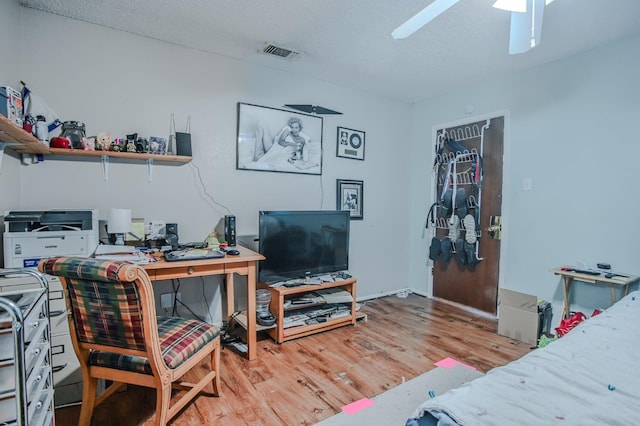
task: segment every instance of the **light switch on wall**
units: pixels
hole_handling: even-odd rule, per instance
[[[527,177],[528,178],[523,178],[523,190],[526,191],[532,190],[532,179]]]

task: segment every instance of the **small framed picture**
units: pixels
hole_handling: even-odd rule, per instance
[[[149,139],[149,150],[148,152],[152,154],[165,155],[167,154],[167,142],[166,138],[161,137],[151,136]]]
[[[350,211],[350,218],[353,220],[363,220],[363,181],[357,180],[345,180],[337,179],[337,203],[336,210],[346,210]]]
[[[364,160],[365,144],[365,132],[342,127],[337,127],[337,156],[340,157],[355,159],[360,160]]]

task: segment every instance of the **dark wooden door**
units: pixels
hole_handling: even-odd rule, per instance
[[[501,217],[504,137],[504,117],[497,117],[439,130],[439,142],[444,142],[443,134],[455,140],[466,149],[480,153],[482,172],[481,184],[476,186],[468,176],[472,161],[462,161],[457,162],[457,188],[464,188],[468,195],[474,195],[480,203],[474,207],[467,197],[469,214],[475,215],[474,209],[479,209],[479,224],[476,235],[477,253],[480,260],[476,265],[462,265],[452,244],[454,252],[448,262],[440,255],[433,263],[433,296],[495,315],[497,311],[497,303],[499,276],[500,240],[489,235],[499,237],[499,233],[490,233],[488,229],[492,217]],[[437,200],[439,200],[446,184],[446,172],[448,168],[449,151],[445,147],[437,165]],[[436,235],[440,240],[449,236],[449,217],[443,208],[438,208]],[[464,228],[459,233],[461,240],[466,241]],[[455,193],[451,201],[455,205]]]

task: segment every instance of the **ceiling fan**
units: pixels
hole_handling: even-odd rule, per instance
[[[511,12],[511,19],[509,49],[509,54],[513,55],[524,53],[540,44],[544,7],[554,0],[496,0],[493,7]],[[458,0],[434,0],[433,2],[397,28],[391,34],[394,39],[405,39],[460,1]]]

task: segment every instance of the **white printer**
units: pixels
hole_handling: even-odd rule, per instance
[[[97,209],[76,210],[53,209],[49,210],[15,210],[5,211],[3,240],[4,252],[4,267],[9,268],[36,267],[40,259],[57,256],[72,256],[89,257],[94,253],[99,241],[99,232],[98,228],[99,218]]]

